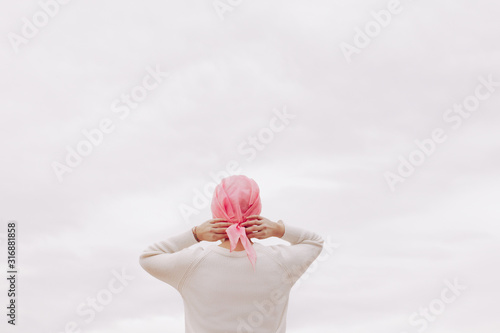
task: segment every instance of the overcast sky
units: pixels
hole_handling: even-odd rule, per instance
[[[329,332],[340,333],[495,333],[499,332],[500,184],[500,39],[499,5],[487,0],[387,1],[352,0],[276,1],[70,1],[63,5],[50,0],[25,0],[0,4],[0,94],[2,117],[0,124],[0,234],[2,265],[5,274],[7,221],[18,221],[18,326],[8,325],[3,305],[1,332],[180,333],[184,331],[182,299],[173,288],[151,277],[138,264],[139,255],[147,246],[212,218],[206,203],[213,189],[213,177],[228,172],[244,174],[257,181],[261,190],[264,217],[319,232],[326,240],[324,252],[291,292],[287,324],[289,333]],[[86,302],[97,295],[113,297],[96,312]],[[7,280],[1,279],[0,304],[7,304]],[[109,293],[110,283],[123,274],[120,292]]]

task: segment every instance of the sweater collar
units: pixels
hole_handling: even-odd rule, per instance
[[[210,247],[212,251],[213,251],[220,254],[231,257],[245,257],[247,256],[247,252],[245,250],[239,251],[232,251],[231,253],[230,249],[224,248],[214,244]],[[259,245],[260,247],[260,244],[254,242],[253,246],[254,246],[256,250]]]

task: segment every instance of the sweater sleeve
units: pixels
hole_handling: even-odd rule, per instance
[[[321,236],[313,232],[297,227],[292,226],[285,224],[285,232],[282,239],[290,243],[290,245],[278,245],[274,246],[276,253],[280,258],[286,272],[285,280],[293,285],[302,275],[320,254],[322,250],[324,241]]]
[[[182,233],[151,245],[146,248],[140,255],[139,260],[141,267],[154,277],[169,284],[178,290],[179,283],[190,266],[194,261],[196,257],[203,249],[201,248],[193,249],[188,247],[197,243],[191,230]]]

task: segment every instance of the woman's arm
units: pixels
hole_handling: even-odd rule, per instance
[[[298,280],[319,255],[323,248],[324,240],[320,235],[308,230],[293,226],[287,225],[284,234],[281,238],[291,244],[291,246],[277,246],[281,257],[288,272],[287,280],[293,284]]]
[[[247,222],[241,224],[246,227],[249,238],[253,238],[264,239],[270,237],[277,237],[289,242],[292,246],[281,245],[269,246],[268,251],[282,263],[284,268],[287,272],[287,276],[286,280],[294,284],[319,255],[322,251],[324,240],[320,235],[308,230],[284,224],[280,219],[277,223],[269,220],[261,216],[250,216]]]
[[[175,236],[170,237],[162,241],[157,242],[147,247],[141,254],[139,258],[139,263],[143,269],[156,278],[171,285],[177,289],[180,281],[191,263],[196,258],[197,252],[195,249],[187,249],[192,245],[198,243],[190,229]]]
[[[171,285],[177,289],[180,281],[195,258],[202,253],[203,248],[193,249],[188,248],[198,242],[191,228],[182,233],[151,245],[146,248],[141,254],[138,261],[143,269],[156,278]],[[200,241],[215,241],[224,236],[225,229],[231,223],[223,222],[223,219],[211,219],[196,227],[196,235]]]

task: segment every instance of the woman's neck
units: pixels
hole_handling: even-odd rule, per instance
[[[228,249],[230,249],[230,243],[229,239],[225,238],[227,239],[223,239],[221,244],[217,245],[219,246]],[[237,251],[244,251],[245,249],[242,243],[241,244],[241,240],[238,240],[238,243],[234,250]],[[252,240],[250,238],[250,243],[253,244]]]

